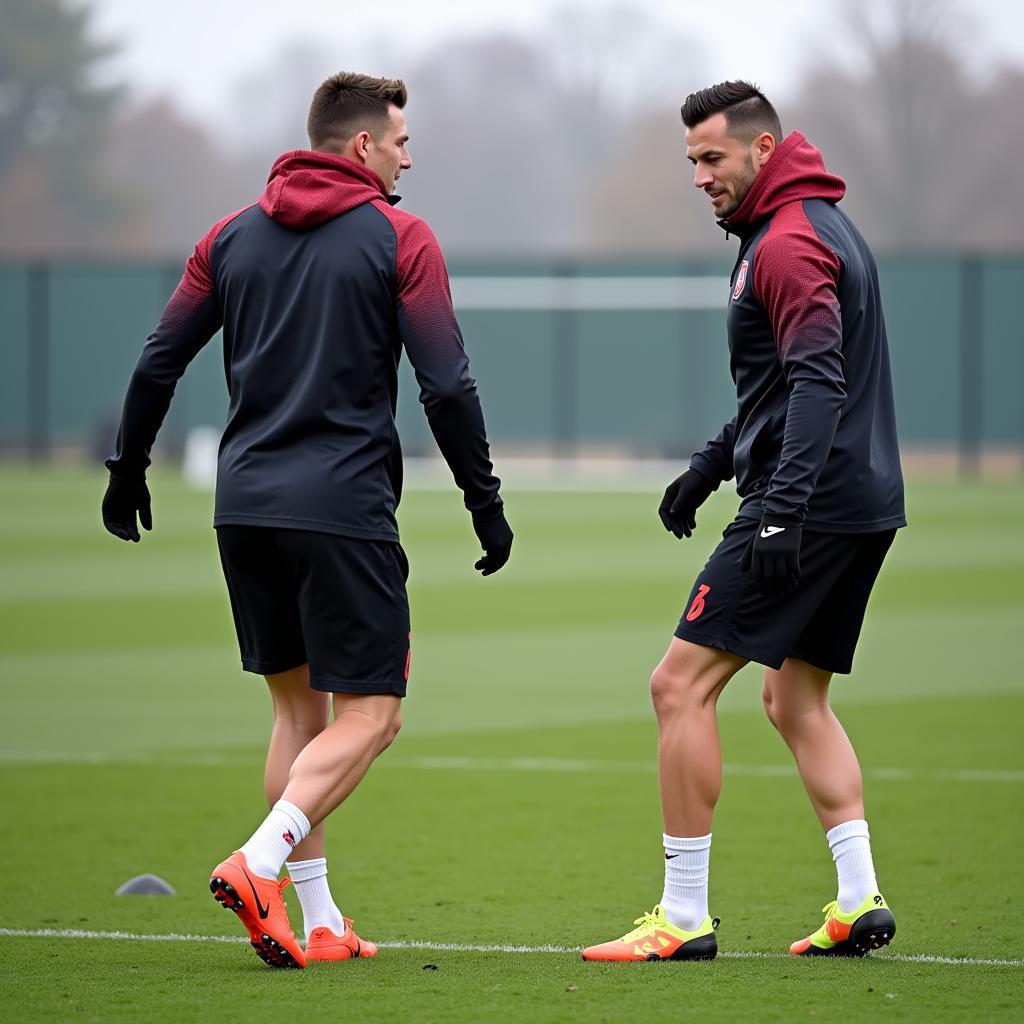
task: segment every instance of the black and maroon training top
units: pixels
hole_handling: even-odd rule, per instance
[[[887,338],[874,256],[858,230],[836,205],[846,192],[843,180],[827,172],[821,154],[797,131],[782,141],[754,181],[738,210],[720,225],[742,239],[732,278],[727,321],[732,373],[738,398],[737,414],[690,464],[715,484],[736,475],[742,517],[759,519],[764,515],[789,518],[810,528],[830,532],[874,532],[906,524]]]
[[[141,356],[129,386],[115,456],[106,463],[115,475],[142,475],[149,464],[149,453],[180,376],[201,348],[223,326],[224,364],[231,404],[219,452],[215,523],[298,528],[382,541],[398,539],[395,511],[401,494],[402,464],[395,418],[398,367],[403,346],[414,369],[431,429],[471,512],[500,507],[499,480],[493,475],[480,405],[452,305],[446,268],[438,242],[425,221],[394,208],[378,176],[356,162],[319,152],[293,150],[277,159],[260,201],[221,220],[201,239]]]

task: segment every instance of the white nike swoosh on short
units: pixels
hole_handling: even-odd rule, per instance
[[[760,536],[762,538],[766,538],[785,531],[785,527],[767,526],[762,529]]]

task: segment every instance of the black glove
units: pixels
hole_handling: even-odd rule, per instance
[[[716,487],[695,469],[689,469],[668,486],[658,511],[662,522],[666,530],[672,533],[679,539],[690,537],[695,527],[695,512],[707,499]]]
[[[484,557],[478,560],[474,567],[482,572],[482,576],[488,576],[498,571],[509,559],[513,538],[513,533],[506,520],[502,506],[492,509],[485,512],[474,512],[472,516],[474,529],[485,553]]]
[[[151,502],[145,478],[124,478],[112,475],[102,502],[102,517],[104,526],[111,534],[125,541],[139,542],[140,538],[136,517],[138,511],[138,521],[146,531],[152,531]]]
[[[794,519],[768,515],[763,518],[741,557],[740,570],[752,572],[759,590],[766,595],[780,597],[792,591],[800,581],[800,569],[799,554],[802,536],[802,526]]]

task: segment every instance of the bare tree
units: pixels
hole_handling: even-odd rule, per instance
[[[57,0],[6,0],[0,7],[0,222],[4,223],[0,251],[12,254],[42,253],[93,246],[109,225],[116,224],[124,212],[117,193],[107,189],[96,167],[120,90],[95,84],[95,71],[116,49],[109,43],[96,42],[91,29],[92,6]]]
[[[115,107],[113,94],[90,86],[90,70],[109,50],[89,40],[87,8],[61,0],[15,0],[0,7],[0,211],[7,253],[79,250],[183,253],[216,216],[256,199],[274,156],[306,145],[304,122],[310,95],[324,77],[344,68],[403,77],[410,86],[409,118],[414,171],[401,179],[407,207],[428,218],[452,252],[548,257],[594,253],[722,253],[721,234],[692,182],[678,106],[687,93],[708,83],[699,45],[635,6],[573,5],[560,8],[540,32],[529,35],[479,34],[447,39],[412,57],[387,40],[361,40],[339,50],[316,40],[284,41],[270,62],[243,78],[213,125],[200,124],[178,113],[171,100]],[[1018,202],[1013,176],[1024,163],[1024,135],[1015,128],[1024,102],[1024,68],[1006,67],[980,80],[963,56],[972,23],[956,0],[833,0],[834,20],[821,19],[822,38],[792,100],[781,105],[784,127],[802,129],[850,185],[845,205],[873,243],[892,248],[1024,247],[1024,203]],[[26,65],[25,54],[50,47],[49,63]]]
[[[1002,93],[1019,91],[1019,73],[1008,72],[985,87],[973,80],[954,40],[969,31],[958,7],[946,0],[899,0],[885,4],[840,0],[837,7],[844,26],[846,49],[858,58],[853,68],[822,62],[807,74],[794,101],[782,112],[785,125],[802,129],[824,152],[830,168],[846,178],[851,189],[845,202],[870,240],[893,249],[953,248],[980,243],[1021,244],[1024,240],[1024,212],[1006,188],[1006,174],[1024,158],[1024,143],[1005,121],[1005,111],[1012,109]],[[979,225],[995,226],[995,235],[979,236]],[[989,190],[978,186],[986,177],[993,185]]]
[[[261,156],[228,152],[206,126],[185,117],[165,97],[125,108],[113,124],[103,159],[108,183],[117,190],[131,210],[130,222],[106,238],[107,248],[125,252],[164,254],[176,258],[188,251],[219,217],[256,199],[266,179],[267,166]]]
[[[677,102],[658,111],[636,117],[622,136],[615,156],[605,165],[587,190],[586,230],[583,237],[584,248],[593,254],[667,255],[698,252],[721,253],[724,235],[715,223],[707,199],[693,188],[691,167],[685,157],[685,133]]]

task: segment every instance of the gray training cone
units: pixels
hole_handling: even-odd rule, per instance
[[[147,873],[135,877],[122,884],[116,891],[116,895],[174,895],[176,891],[168,882],[153,874]]]

